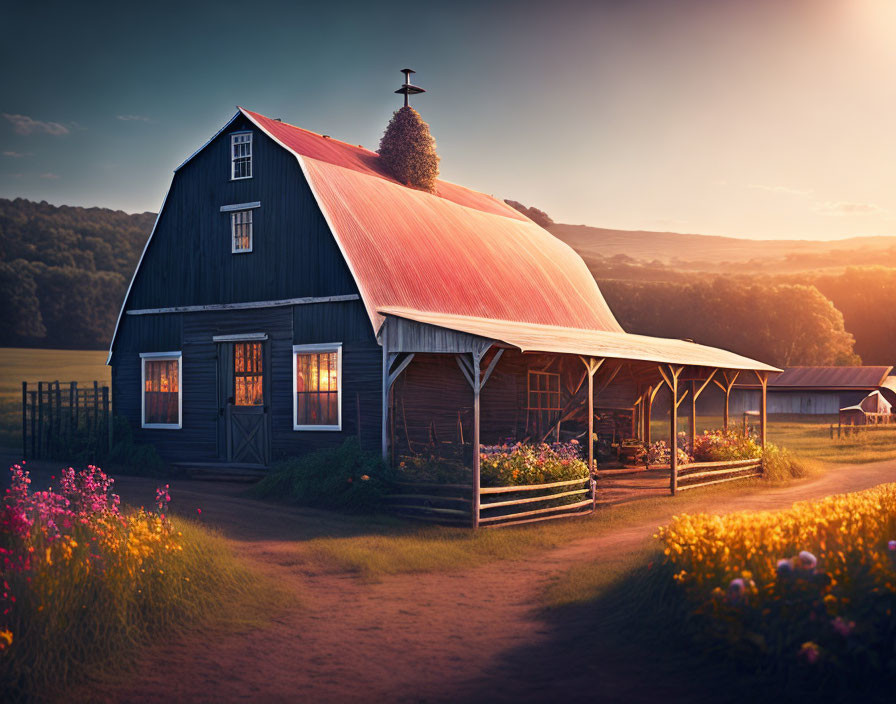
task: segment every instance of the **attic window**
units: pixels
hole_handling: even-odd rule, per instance
[[[253,251],[253,209],[260,207],[261,202],[253,202],[222,206],[220,209],[222,213],[229,213],[231,225],[232,253],[248,253]]]
[[[252,209],[240,210],[231,212],[232,253],[247,253],[252,251],[253,241],[253,226]]]
[[[231,140],[232,180],[247,179],[252,177],[252,133],[249,132],[231,134]]]

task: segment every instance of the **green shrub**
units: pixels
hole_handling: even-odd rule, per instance
[[[115,416],[113,420],[114,443],[109,455],[107,464],[113,465],[117,473],[141,476],[159,477],[165,475],[167,470],[167,464],[161,457],[153,445],[135,443],[132,430],[127,420],[120,416]]]
[[[356,512],[375,511],[386,490],[390,474],[378,454],[362,451],[357,439],[352,438],[335,448],[322,449],[303,456],[287,459],[274,465],[270,473],[249,491],[258,498],[281,498],[300,505]]]
[[[444,484],[461,484],[470,485],[472,481],[472,467],[459,460],[439,457],[433,454],[429,455],[416,455],[403,457],[395,471],[396,478],[409,482],[428,482]]]
[[[788,450],[778,447],[768,442],[762,456],[763,460],[763,476],[767,481],[776,482],[805,477],[811,474],[813,470],[812,463],[796,456]]]

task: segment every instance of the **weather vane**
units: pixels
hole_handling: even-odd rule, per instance
[[[405,82],[395,93],[404,95],[404,106],[409,107],[409,95],[427,92],[423,89],[410,83],[410,75],[416,72],[410,68],[405,68],[400,71],[405,75]]]

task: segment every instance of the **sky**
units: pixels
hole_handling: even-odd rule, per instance
[[[158,210],[176,167],[230,119],[238,105],[375,150],[392,112],[400,106],[401,68],[410,67],[427,93],[412,99],[436,138],[443,179],[546,210],[555,221],[622,229],[664,230],[755,238],[820,239],[896,233],[896,0],[613,0],[529,2],[376,2],[152,2],[25,3],[0,0],[4,39],[0,51],[0,196],[135,211]]]

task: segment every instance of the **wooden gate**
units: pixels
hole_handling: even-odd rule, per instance
[[[94,381],[91,385],[81,386],[76,382],[64,383],[43,381],[29,388],[28,382],[22,382],[22,458],[33,459],[61,459],[72,462],[74,457],[85,456],[90,461],[99,461],[105,458],[111,449],[113,440],[109,387]]]

